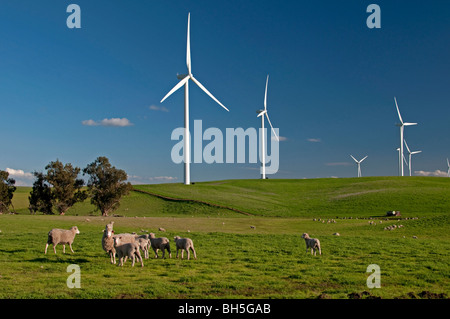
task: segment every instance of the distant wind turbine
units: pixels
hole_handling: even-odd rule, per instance
[[[400,154],[400,148],[395,149],[398,151],[399,157],[399,177],[400,175],[400,157],[401,159]],[[403,156],[403,160],[406,165],[408,166],[408,164],[406,160],[405,156]]]
[[[362,162],[369,156],[366,156],[362,159],[359,161],[355,159],[352,155],[350,155],[355,162],[356,162],[358,170],[358,177],[361,177],[361,170],[360,166],[361,162]]]
[[[411,170],[412,172],[411,165],[411,159],[412,155],[417,154],[423,152],[421,151],[415,151],[411,152],[406,142],[406,139],[404,142],[406,147],[409,154],[409,165],[408,163],[409,171],[409,176],[411,176]]]
[[[262,159],[261,157],[262,165],[261,178],[266,180],[265,163],[265,135],[264,120],[264,116],[262,115],[265,115],[278,142],[279,138],[276,133],[272,125],[268,115],[267,108],[267,91],[268,85],[269,75],[267,75],[265,91],[264,104],[264,110],[258,110],[257,113],[258,113],[257,117],[261,117],[261,126],[262,130],[261,145],[261,149]]]
[[[447,158],[448,172],[448,177],[450,177],[450,163],[448,158]]]
[[[188,81],[191,80],[205,92],[209,96],[222,107],[226,110],[229,111],[226,107],[215,98],[199,81],[194,78],[191,71],[191,63],[190,40],[190,12],[188,15],[187,36],[187,40],[186,59],[188,74],[178,75],[177,74],[177,78],[181,81],[171,89],[161,101],[160,104],[168,97],[173,93],[179,89],[184,85],[185,89],[185,116],[184,120],[185,124],[184,141],[184,184],[189,186],[190,182],[190,146],[189,139],[190,141],[189,126],[189,92]]]
[[[404,176],[404,170],[403,163],[401,160],[401,159],[404,155],[403,149],[404,133],[404,127],[406,126],[417,125],[417,123],[411,123],[403,122],[398,106],[395,96],[394,99],[396,106],[400,122],[401,123],[395,125],[400,127],[400,153],[399,164],[401,175],[402,176]]]

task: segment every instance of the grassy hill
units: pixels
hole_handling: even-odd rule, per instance
[[[367,177],[363,178],[296,179],[242,180],[229,180],[214,182],[203,182],[188,186],[179,183],[173,184],[135,185],[134,188],[143,192],[133,192],[122,200],[120,209],[115,213],[125,216],[172,216],[185,215],[239,216],[241,212],[256,216],[279,217],[334,217],[338,216],[357,217],[382,216],[389,210],[399,210],[404,217],[423,216],[450,212],[450,178],[420,177]],[[27,213],[29,188],[19,187],[14,196],[14,207],[20,213]],[[87,201],[77,205],[68,211],[67,215],[88,215],[99,214],[91,204]],[[177,201],[169,199],[186,199],[186,201]],[[206,204],[218,205],[223,207],[210,206]],[[160,195],[160,197],[148,195]]]
[[[0,298],[176,298],[335,298],[344,299],[367,291],[374,296],[384,298],[447,298],[450,294],[450,213],[450,179],[426,177],[370,177],[366,178],[294,180],[235,180],[199,183],[189,186],[178,184],[146,185],[135,186],[136,190],[122,200],[121,207],[114,213],[124,217],[102,217],[88,201],[76,205],[63,216],[30,215],[27,209],[30,188],[18,187],[14,197],[14,205],[18,215],[2,214],[0,220]],[[152,232],[172,239],[176,234],[194,239],[198,259],[189,261],[174,258],[164,260],[151,258],[145,260],[145,267],[131,267],[128,261],[123,268],[111,265],[108,257],[101,247],[101,238],[105,223],[113,220],[115,232]],[[48,231],[52,228],[69,228],[75,224],[81,230],[74,243],[75,254],[62,254],[59,246],[57,255],[43,253]],[[314,257],[305,252],[304,242],[299,235],[304,232],[320,239],[323,255]],[[376,263],[381,269],[381,289],[369,289],[366,284],[367,266]],[[81,289],[69,289],[66,284],[68,274],[66,269],[72,263],[81,267]],[[368,220],[354,217],[383,216],[387,210],[401,210],[403,218]],[[388,232],[384,227],[401,224],[405,226]],[[337,223],[323,223],[323,218],[337,218]],[[176,253],[171,241],[173,258]],[[166,228],[166,232],[159,231],[159,227]],[[318,216],[322,221],[313,221]]]

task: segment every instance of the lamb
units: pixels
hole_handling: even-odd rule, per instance
[[[136,243],[123,243],[122,240],[123,238],[120,236],[116,237],[114,237],[114,246],[117,253],[118,259],[119,257],[119,262],[118,266],[123,266],[123,263],[126,262],[127,258],[131,258],[132,262],[132,267],[134,267],[136,257],[141,263],[141,267],[144,267],[143,259],[142,258],[139,249],[139,245]]]
[[[73,254],[74,252],[71,245],[72,245],[73,241],[74,241],[75,235],[80,233],[77,227],[78,226],[74,226],[69,230],[59,229],[55,228],[48,232],[48,239],[47,243],[45,247],[45,254],[47,254],[47,249],[49,245],[49,244],[53,244],[53,248],[55,255],[56,253],[56,245],[58,244],[62,244],[63,246],[63,253],[65,253],[65,245],[68,244]]]
[[[309,248],[311,249],[311,253],[312,255],[314,250],[314,255],[316,255],[316,249],[320,250],[319,251],[320,256],[321,254],[320,242],[319,239],[312,238],[311,239],[307,233],[303,233],[301,237],[305,239],[306,247],[306,251],[307,253]]]
[[[189,261],[190,257],[190,251],[188,250],[192,250],[195,259],[197,259],[196,254],[194,247],[193,242],[190,238],[182,238],[179,236],[175,236],[174,238],[176,246],[177,251],[176,258],[178,258],[178,252],[181,248],[181,259],[183,259],[185,250],[187,253],[187,258]]]
[[[147,259],[149,258],[149,254],[148,252],[150,244],[150,239],[148,234],[143,235],[137,236],[135,238],[135,243],[137,243],[144,253],[144,258]]]
[[[150,242],[151,246],[155,253],[155,258],[158,258],[157,250],[161,249],[163,253],[162,259],[163,258],[165,257],[165,250],[166,248],[169,254],[169,258],[171,258],[171,253],[169,240],[165,237],[155,238],[155,233],[151,233],[149,234],[150,238]]]
[[[114,241],[113,234],[114,234],[113,227],[113,222],[114,224],[113,220],[111,223],[107,224],[104,231],[103,230],[102,243],[103,250],[104,250],[109,254],[111,261],[112,264],[116,264],[116,260],[115,257],[116,253],[114,245]]]
[[[113,235],[113,238],[121,237],[121,242],[124,243],[134,243],[136,238],[136,234],[124,233],[120,233],[122,234],[117,234]]]

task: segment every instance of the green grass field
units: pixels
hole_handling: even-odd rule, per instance
[[[372,296],[384,298],[405,298],[439,296],[450,296],[450,179],[425,177],[374,177],[370,178],[291,180],[238,180],[198,183],[187,187],[181,184],[139,185],[135,189],[176,199],[187,199],[196,201],[181,201],[169,200],[143,193],[133,192],[123,200],[120,209],[114,213],[122,217],[103,217],[87,202],[75,205],[65,216],[30,215],[27,209],[29,188],[21,187],[15,192],[14,205],[18,215],[0,214],[0,298],[300,298],[322,298],[345,299],[351,294],[369,291]],[[170,238],[173,258],[144,260],[145,267],[134,266],[129,261],[122,267],[111,265],[108,257],[101,247],[102,230],[108,221],[115,221],[114,228],[116,233],[149,231]],[[44,248],[50,228],[69,228],[76,224],[81,232],[76,238],[73,246],[75,255],[66,247],[66,254],[62,255],[62,247],[57,248],[58,254],[54,255],[51,248],[44,256]],[[173,238],[176,234],[194,239],[198,259],[189,261],[174,258],[176,253]],[[304,240],[299,237],[304,231],[321,240],[322,256],[306,254]],[[366,282],[369,275],[366,270],[370,264],[379,264],[381,272],[381,288],[368,289]],[[70,264],[79,264],[81,272],[81,288],[67,288],[66,281],[69,275],[66,270]],[[387,210],[401,210],[403,220],[383,218]],[[392,224],[405,226],[391,231],[383,229]],[[331,217],[337,223],[326,223]],[[159,227],[166,228],[166,232],[157,231]],[[342,236],[333,236],[336,231]]]

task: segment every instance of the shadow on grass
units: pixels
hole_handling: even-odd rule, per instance
[[[75,264],[88,263],[89,261],[88,259],[82,258],[70,258],[64,259],[66,258],[61,258],[53,259],[45,257],[40,257],[36,258],[28,260],[28,261],[33,262],[44,263],[42,262],[57,263],[68,263]]]

